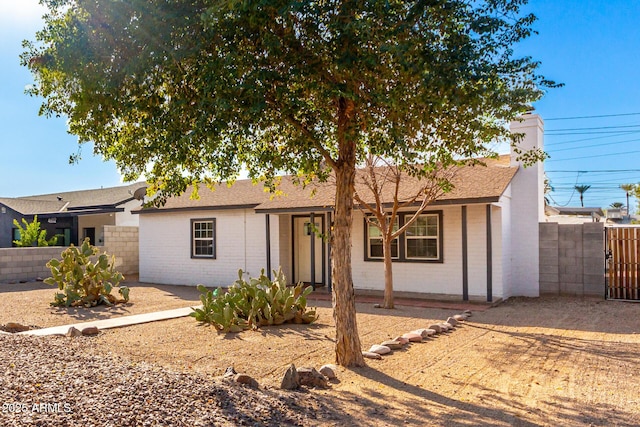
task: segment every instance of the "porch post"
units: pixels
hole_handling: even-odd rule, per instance
[[[266,213],[265,217],[266,235],[266,261],[267,277],[272,281],[271,254],[270,229],[270,215]]]
[[[492,225],[491,204],[486,204],[486,234],[487,274],[487,302],[492,302],[492,236]]]
[[[310,214],[310,242],[311,248],[310,246],[311,268],[311,281],[312,289],[315,290],[315,286],[316,282],[315,277],[315,231],[314,233],[315,225],[315,215],[312,211]]]
[[[468,288],[468,247],[467,224],[467,206],[461,206],[462,245],[462,281],[463,301],[469,301]]]

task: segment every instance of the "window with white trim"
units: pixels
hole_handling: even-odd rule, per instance
[[[375,224],[376,220],[370,217],[371,222],[367,221],[368,234],[367,232],[368,240],[368,258],[375,259],[383,259],[383,243],[381,229]],[[391,243],[391,247],[392,259],[398,259],[399,255],[398,248],[399,250],[399,238],[394,238]],[[393,229],[394,232],[398,230],[398,217],[396,217]]]
[[[442,235],[442,211],[430,211],[419,215],[411,225],[399,236],[392,243],[392,259],[396,262],[443,262],[442,251],[443,246]],[[383,249],[382,236],[378,227],[365,219],[365,261],[378,261],[383,259]],[[413,217],[413,213],[398,213],[394,227],[394,231],[401,227]]]
[[[216,255],[215,246],[215,219],[193,219],[191,222],[191,230],[192,240],[191,245],[192,251],[191,258],[211,258],[215,259]]]
[[[437,260],[439,257],[439,218],[437,214],[425,214],[417,217],[415,221],[409,226],[405,232],[405,255],[407,259],[430,260]]]

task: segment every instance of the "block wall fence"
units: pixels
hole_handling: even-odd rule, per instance
[[[61,252],[66,248],[60,247],[27,247],[25,248],[0,248],[0,283],[7,282],[28,281],[51,276],[46,264],[51,258],[60,258]],[[104,226],[104,243],[99,248],[101,253],[106,251],[110,255],[116,256],[115,268],[125,275],[137,275],[139,266],[138,237],[138,227],[130,226]]]
[[[604,223],[565,224],[551,223],[539,223],[540,277],[540,294],[590,296],[604,296],[605,291],[604,230]]]

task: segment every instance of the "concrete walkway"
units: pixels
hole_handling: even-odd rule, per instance
[[[114,328],[177,318],[188,316],[194,310],[190,307],[181,308],[149,313],[119,317],[101,320],[83,322],[47,328],[30,330],[17,333],[17,334],[41,336],[56,335],[65,335],[70,328],[74,327],[80,330],[89,327],[96,327],[100,330]]]

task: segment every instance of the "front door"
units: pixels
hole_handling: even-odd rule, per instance
[[[310,215],[302,217],[298,216],[293,217],[293,257],[294,283],[303,282],[309,284],[319,285],[323,283],[323,240],[317,235],[324,232],[324,216],[319,215],[314,217],[312,226]],[[312,270],[315,273],[312,279]]]

